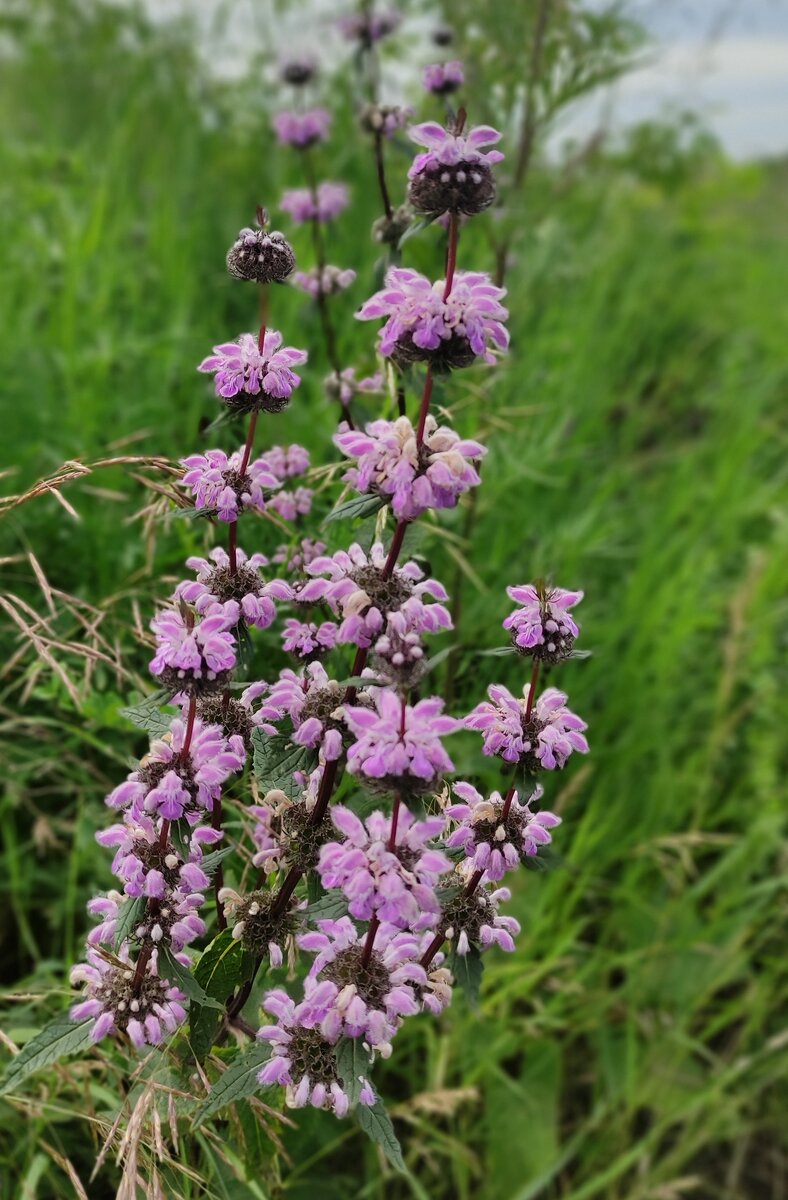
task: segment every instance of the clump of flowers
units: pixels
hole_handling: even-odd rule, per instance
[[[195,1032],[205,1040],[204,1008],[216,1008],[214,1040],[263,1087],[283,1087],[285,1104],[347,1114],[354,1106],[375,1107],[372,1130],[384,1121],[370,1077],[376,1056],[390,1056],[404,1021],[446,1011],[458,984],[479,976],[487,950],[513,951],[520,926],[506,910],[513,873],[548,853],[560,817],[542,805],[542,779],[588,749],[584,723],[555,686],[540,690],[540,673],[576,656],[574,609],[583,594],[536,582],[507,589],[517,608],[502,622],[511,637],[510,663],[532,660],[521,698],[500,682],[463,718],[451,714],[435,684],[429,639],[453,627],[447,590],[417,559],[413,524],[429,511],[429,527],[479,485],[485,446],[451,426],[449,378],[438,415],[432,395],[436,372],[494,363],[508,348],[506,293],[483,272],[457,269],[461,218],[475,216],[493,201],[500,134],[488,125],[465,130],[462,109],[450,129],[430,122],[410,128],[420,152],[408,172],[411,209],[445,219],[443,228],[426,234],[446,241],[444,277],[436,281],[406,266],[389,265],[382,288],[361,305],[359,320],[381,320],[378,351],[388,361],[373,375],[344,364],[326,300],[357,277],[325,262],[324,228],[350,201],[345,185],[316,181],[311,150],[299,155],[309,187],[286,193],[280,205],[296,224],[310,222],[316,262],[293,281],[314,298],[332,371],[324,388],[339,401],[343,418],[334,439],[346,466],[312,464],[307,449],[270,429],[296,395],[307,354],[268,326],[268,287],[293,273],[293,251],[258,210],[259,229],[242,229],[226,259],[231,276],[260,286],[261,329],[218,344],[200,365],[227,410],[219,423],[244,422],[230,449],[200,449],[184,458],[180,483],[194,501],[191,513],[224,541],[186,559],[189,571],[152,621],[155,694],[129,712],[153,737],[147,752],[105,799],[117,816],[98,841],[111,849],[118,887],[91,898],[87,958],[71,977],[86,990],[71,1012],[94,1040],[117,1035],[139,1050],[179,1036],[189,1000],[191,1026],[177,1052],[187,1062]],[[383,138],[403,126],[403,110],[373,100],[361,118],[374,143],[389,263],[402,248],[391,231],[413,211],[391,205],[382,156]],[[499,790],[456,779],[445,739],[464,729],[481,734],[481,755],[502,760]],[[304,152],[329,134],[328,111],[302,107],[274,118],[277,139]],[[343,22],[364,57],[396,23],[394,16],[368,9]],[[426,87],[443,95],[463,82],[460,63],[427,67]],[[315,64],[294,58],[281,73],[296,88],[312,80]],[[362,395],[374,416],[357,429],[350,407]],[[269,1019],[259,1027],[259,972],[278,972],[260,1000]],[[349,516],[373,521],[346,536],[339,521]],[[264,678],[258,678],[255,638],[264,634]],[[261,1042],[246,1063],[237,1044],[252,1036]],[[315,512],[323,521],[319,542],[304,520]],[[199,1078],[213,1076],[214,1058],[202,1054]],[[253,452],[262,429],[267,449]]]
[[[461,87],[465,80],[462,63],[455,59],[444,64],[431,64],[425,67],[423,73],[423,83],[426,90],[438,95],[447,95],[453,93]]]

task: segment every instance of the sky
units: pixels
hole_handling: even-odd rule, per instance
[[[556,140],[581,139],[597,129],[602,117],[615,128],[655,116],[667,110],[690,108],[699,113],[733,159],[788,154],[788,0],[628,0],[627,10],[643,22],[655,42],[647,64],[570,113],[556,134]],[[211,30],[212,59],[227,74],[242,70],[249,49],[258,49],[274,27],[282,49],[331,47],[330,27],[334,13],[355,7],[353,0],[312,0],[307,4],[280,0],[274,17],[272,0],[145,0],[152,16],[163,18],[186,13],[197,18],[206,33]],[[304,8],[315,11],[315,20],[303,23]],[[586,0],[602,6],[610,0]],[[216,39],[217,23],[222,26],[221,38]],[[217,59],[217,40],[224,49]],[[532,0],[508,0],[515,5]]]

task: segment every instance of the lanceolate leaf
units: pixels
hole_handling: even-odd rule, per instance
[[[213,1086],[210,1094],[204,1103],[197,1111],[194,1123],[195,1128],[223,1107],[252,1095],[262,1087],[256,1079],[260,1069],[270,1055],[270,1046],[264,1043],[255,1043],[248,1051],[235,1059]]]
[[[302,788],[293,777],[295,771],[310,773],[317,759],[313,750],[295,744],[285,735],[268,736],[264,731],[257,729],[253,733],[254,759],[253,770],[263,792],[273,789],[283,790],[290,799],[296,799],[301,795]]]
[[[169,947],[159,947],[159,974],[183,991],[190,1000],[199,1005],[221,1010],[223,1006],[208,995],[193,973],[176,959]]]
[[[206,1056],[213,1043],[221,1021],[220,1012],[235,989],[247,979],[252,969],[252,959],[239,940],[233,939],[230,930],[223,930],[205,950],[195,971],[195,981],[210,999],[210,1003],[201,1003],[197,998],[190,1008],[190,1044],[195,1055],[200,1061]]]
[[[352,498],[334,509],[325,519],[324,524],[328,524],[337,520],[359,518],[365,518],[379,511],[387,502],[385,497],[377,495],[363,495]]]
[[[328,919],[335,920],[347,914],[347,899],[341,891],[335,889],[327,894],[308,904],[305,915],[309,924],[315,924],[319,921]]]
[[[370,1054],[364,1050],[361,1039],[345,1037],[338,1042],[335,1050],[338,1071],[350,1100],[351,1106],[358,1104],[362,1076],[367,1078],[370,1067]]]
[[[382,1148],[388,1160],[395,1169],[403,1173],[407,1172],[400,1145],[395,1133],[391,1120],[381,1100],[378,1098],[373,1106],[358,1105],[355,1115],[359,1125],[370,1138]]]
[[[71,1020],[67,1012],[58,1015],[28,1042],[8,1066],[0,1081],[0,1095],[13,1091],[30,1075],[68,1055],[84,1050],[90,1045],[89,1031],[94,1023],[93,1017],[77,1022]]]
[[[200,860],[200,866],[209,876],[213,874],[222,861],[233,852],[234,846],[225,846],[206,855]]]
[[[123,942],[128,938],[133,930],[141,921],[147,903],[146,898],[142,897],[127,897],[121,907],[115,934],[115,949],[118,953]]]
[[[132,706],[122,708],[119,713],[137,727],[144,730],[156,738],[169,730],[172,720],[176,714],[174,711],[168,712],[162,710],[160,706],[167,698],[167,693],[163,691],[158,691],[137,704]]]
[[[449,966],[455,982],[463,991],[470,1007],[474,1009],[478,1007],[483,970],[483,962],[479,950],[472,946],[465,955],[453,954]]]

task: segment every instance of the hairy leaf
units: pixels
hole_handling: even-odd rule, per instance
[[[248,979],[252,968],[252,959],[239,940],[233,939],[230,930],[223,930],[205,950],[195,971],[195,980],[210,1000],[210,1005],[196,1000],[190,1005],[190,1044],[195,1055],[200,1061],[206,1056],[214,1041],[221,1022],[220,1014],[226,1002],[237,987]]]
[[[471,945],[466,955],[453,954],[449,966],[455,982],[464,992],[469,1005],[473,1009],[478,1008],[483,970],[483,962],[479,950]]]
[[[169,947],[159,947],[160,974],[174,985],[180,988],[192,1002],[199,1005],[221,1010],[223,1006],[218,1003],[207,994],[196,977],[196,969],[194,973],[178,961]]]
[[[145,910],[147,901],[144,896],[138,897],[128,897],[120,907],[118,920],[116,928],[114,945],[117,953],[120,949],[123,943],[129,936],[131,932],[140,922]]]
[[[373,1142],[381,1146],[388,1160],[395,1169],[403,1173],[407,1172],[400,1145],[389,1116],[382,1102],[379,1097],[373,1106],[358,1105],[355,1115],[359,1125]]]
[[[344,519],[365,518],[374,514],[387,504],[387,498],[377,495],[361,495],[343,503],[333,510],[324,520],[324,524]]]
[[[0,1095],[8,1093],[18,1087],[28,1076],[68,1055],[86,1049],[90,1044],[89,1032],[94,1022],[92,1017],[75,1023],[66,1012],[58,1015],[28,1042],[8,1066],[0,1081]]]
[[[176,713],[172,711],[168,713],[160,708],[161,703],[169,697],[166,691],[157,691],[136,705],[120,708],[120,714],[136,726],[157,737],[167,732]]]
[[[194,1123],[195,1128],[208,1118],[225,1106],[253,1095],[261,1086],[256,1079],[260,1069],[270,1055],[270,1046],[265,1043],[255,1043],[246,1052],[235,1059],[213,1086],[207,1099],[197,1111]]]
[[[302,788],[293,777],[296,771],[308,773],[313,769],[316,759],[316,753],[309,748],[296,745],[285,735],[267,735],[264,731],[257,729],[253,731],[254,760],[253,767],[255,775],[263,791],[274,789],[282,790],[289,798],[294,800],[300,796]]]
[[[338,1071],[350,1100],[351,1106],[358,1104],[362,1076],[367,1078],[370,1067],[370,1054],[364,1048],[360,1038],[343,1037],[337,1044],[335,1051]]]
[[[346,896],[340,891],[334,889],[327,894],[309,903],[305,913],[307,921],[311,924],[315,924],[319,921],[328,919],[335,920],[346,915],[348,910]]]
[[[209,876],[213,874],[222,861],[233,852],[234,846],[226,846],[205,855],[200,862],[201,867]]]

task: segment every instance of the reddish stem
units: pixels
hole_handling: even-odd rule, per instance
[[[228,531],[229,569],[231,577],[237,573],[237,521],[229,522]]]
[[[446,277],[443,298],[445,302],[452,289],[456,267],[457,258],[459,227],[459,218],[457,213],[452,212],[450,216],[446,269]]]
[[[525,723],[529,720],[531,715],[535,699],[536,687],[539,675],[540,665],[540,660],[535,660],[530,682],[529,691],[524,718]]]
[[[227,923],[222,906],[219,899],[219,893],[223,886],[223,867],[221,863],[217,866],[214,876],[214,890],[217,920],[217,926],[220,932],[227,928]],[[223,815],[221,794],[218,794],[213,804],[211,825],[213,829],[221,831],[222,827]]]
[[[396,839],[399,813],[401,804],[401,800],[399,794],[395,794],[392,816],[391,829],[388,845],[388,849],[393,853],[396,847]]]
[[[187,722],[183,746],[180,752],[179,759],[182,764],[188,755],[190,749],[193,733],[196,715],[196,698],[193,694],[189,700],[189,707],[187,715]]]
[[[429,410],[433,387],[433,378],[432,367],[430,363],[427,369],[422,397],[420,406],[417,430],[417,446],[420,447],[424,439],[424,433],[427,417]]]
[[[407,520],[400,520],[396,526],[391,545],[383,570],[382,575],[384,580],[390,579],[400,553],[404,540],[408,525]]]
[[[393,209],[391,203],[385,176],[385,170],[383,148],[383,139],[381,133],[377,132],[374,138],[374,148],[378,182],[385,213],[386,219],[391,221],[393,214]]]
[[[256,428],[258,413],[253,411],[250,418],[249,427],[241,461],[239,472],[242,477],[245,474],[249,464]]]
[[[375,913],[370,920],[367,934],[362,955],[361,964],[364,968],[368,965],[371,958],[375,937],[379,927],[380,921]]]
[[[501,821],[505,822],[509,814],[514,797],[516,793],[516,786],[513,784],[509,789],[504,800],[501,815]]]

